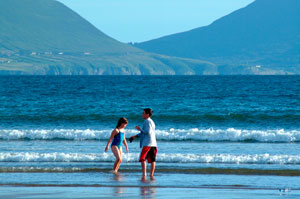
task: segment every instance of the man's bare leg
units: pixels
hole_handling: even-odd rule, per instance
[[[146,166],[147,168],[146,161],[143,161],[142,163],[141,161],[142,171],[143,176],[147,176],[146,171]]]
[[[154,175],[155,168],[156,164],[156,162],[152,162],[151,164],[150,177],[153,177]]]

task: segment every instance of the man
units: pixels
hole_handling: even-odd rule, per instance
[[[143,113],[142,116],[144,120],[143,127],[141,128],[138,126],[136,126],[136,129],[141,132],[140,133],[134,136],[130,137],[129,141],[131,141],[137,137],[141,138],[140,139],[140,148],[142,148],[142,150],[140,156],[139,162],[141,162],[143,177],[146,177],[146,166],[147,168],[146,161],[147,158],[149,164],[150,162],[151,164],[150,177],[153,177],[155,169],[156,163],[157,146],[155,132],[155,124],[151,118],[149,117],[151,117],[153,113],[152,109],[148,108],[146,108]]]

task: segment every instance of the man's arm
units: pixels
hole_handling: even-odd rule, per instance
[[[140,137],[141,132],[135,135],[130,137],[129,139],[130,143],[137,137]],[[134,127],[139,131],[141,131],[140,127],[138,126]]]
[[[150,133],[150,122],[147,120],[145,120],[143,126],[141,130],[138,126],[136,127],[138,131],[139,129],[140,133],[147,134],[149,135]]]

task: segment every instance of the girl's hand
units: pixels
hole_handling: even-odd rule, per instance
[[[109,147],[107,146],[106,145],[105,152],[107,152]]]
[[[139,131],[141,131],[140,127],[138,126],[134,127]]]
[[[129,149],[127,147],[126,149],[127,153],[129,153]]]

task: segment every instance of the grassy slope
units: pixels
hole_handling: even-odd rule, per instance
[[[14,50],[47,51],[77,52],[106,53],[114,53],[137,52],[140,51],[127,45],[121,43],[109,37],[97,29],[88,22],[59,2],[51,0],[8,0],[10,1],[0,0],[1,13],[0,24],[0,38],[2,38],[2,44],[7,48]]]
[[[106,74],[110,75],[117,74],[121,74],[125,75],[136,74],[158,75],[165,74],[169,75],[180,74],[216,74],[216,68],[214,64],[191,59],[177,58],[148,53],[126,44],[121,43],[109,37],[97,29],[88,22],[59,2],[52,0],[0,0],[0,74],[48,74],[63,75],[82,74],[97,75]]]
[[[114,56],[97,56],[89,55],[89,57],[79,56],[57,55],[45,55],[18,56],[16,57],[12,56],[0,59],[0,74],[26,74],[55,75],[172,75],[217,74],[217,69],[214,64],[197,60],[188,59],[164,56],[156,54],[140,54],[135,53],[131,54]]]

